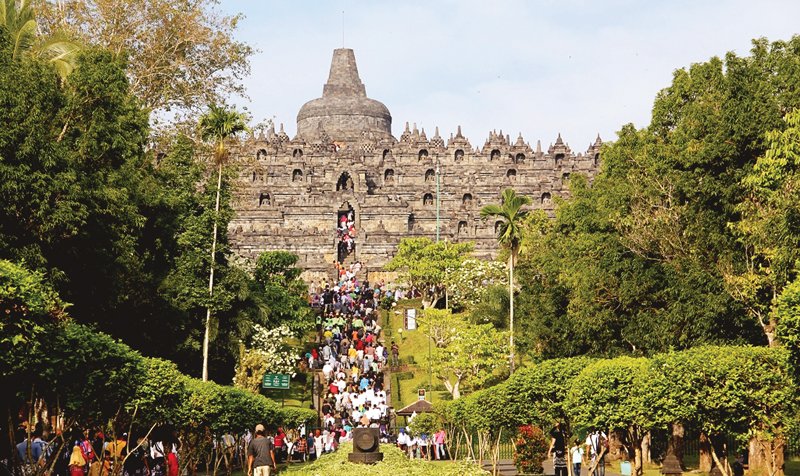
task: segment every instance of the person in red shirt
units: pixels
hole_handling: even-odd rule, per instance
[[[285,443],[286,435],[283,429],[279,427],[276,435],[274,438],[274,448],[276,459],[276,463],[279,463],[283,461],[285,456],[284,452],[287,445]]]

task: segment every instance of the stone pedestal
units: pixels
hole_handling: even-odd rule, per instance
[[[683,473],[678,458],[673,454],[668,454],[663,461],[662,466],[661,473],[664,475],[675,475],[679,476]]]
[[[357,453],[353,452],[348,455],[348,459],[350,462],[364,464],[372,464],[383,460],[383,452],[367,453]]]
[[[378,428],[355,428],[353,431],[353,452],[348,455],[348,460],[353,463],[372,464],[383,460],[383,453],[379,452],[380,440],[380,436]]]

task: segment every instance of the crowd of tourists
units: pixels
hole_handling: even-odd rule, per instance
[[[124,432],[114,436],[106,435],[103,431],[77,428],[64,432],[52,433],[39,425],[31,429],[22,426],[17,430],[16,463],[9,466],[19,467],[23,469],[24,474],[35,474],[46,467],[49,474],[55,476],[107,476],[111,474],[129,476],[179,476],[178,454],[181,444],[175,432],[162,427],[148,435],[144,434],[130,436]]]
[[[321,374],[324,391],[320,406],[321,420],[321,432],[324,443],[317,455],[335,451],[341,441],[349,440],[352,429],[358,427],[378,427],[385,442],[389,440],[389,416],[384,369],[389,363],[391,355],[396,363],[400,349],[395,342],[387,343],[378,320],[378,309],[382,297],[389,295],[394,296],[383,283],[373,286],[368,282],[359,280],[359,273],[362,269],[361,263],[357,261],[348,267],[335,262],[338,279],[335,283],[328,283],[320,291],[321,312],[318,329],[320,342],[306,356],[309,368],[321,370]]]

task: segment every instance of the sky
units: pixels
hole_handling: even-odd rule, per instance
[[[412,0],[408,1],[310,0],[222,0],[220,7],[225,14],[243,14],[235,37],[259,49],[251,59],[251,74],[245,81],[249,98],[231,98],[232,102],[250,113],[255,122],[274,118],[292,138],[296,131],[296,114],[304,103],[320,96],[328,75],[333,49],[343,47],[354,49],[359,71],[369,97],[383,102],[391,111],[395,138],[401,134],[406,122],[418,124],[431,138],[435,125],[446,140],[459,124],[473,146],[481,146],[491,130],[502,131],[514,140],[519,133],[533,146],[540,138],[545,149],[559,134],[576,152],[585,150],[598,134],[605,140],[614,140],[621,126],[630,122],[641,128],[648,124],[656,93],[670,84],[674,70],[732,51],[741,56],[748,55],[753,37],[787,40],[800,31],[800,2],[763,0],[649,0]]]

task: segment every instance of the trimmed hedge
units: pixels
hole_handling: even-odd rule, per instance
[[[3,320],[0,324],[0,341],[26,343],[27,351],[36,357],[34,368],[29,359],[14,358],[3,359],[2,388],[3,401],[15,406],[31,397],[31,389],[52,406],[58,404],[66,417],[82,424],[112,422],[126,427],[130,422],[145,427],[161,423],[169,423],[180,431],[239,432],[260,423],[270,426],[293,426],[316,419],[316,414],[313,410],[282,407],[266,397],[240,389],[194,379],[180,373],[174,363],[160,359],[146,358],[120,341],[86,326],[71,321],[63,311],[63,306],[41,276],[22,267],[0,260],[0,312]]]

